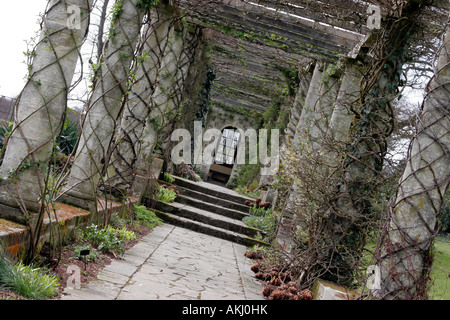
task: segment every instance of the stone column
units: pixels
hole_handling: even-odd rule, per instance
[[[318,63],[315,68],[314,72],[293,142],[291,149],[286,151],[284,157],[288,163],[290,157],[298,160],[299,154],[312,155],[320,161],[315,169],[318,173],[325,174],[339,162],[336,155],[323,144],[324,141],[330,141],[330,137],[333,139],[340,135],[340,139],[348,134],[352,118],[351,107],[359,95],[359,82],[362,75],[356,63],[345,63],[344,74],[340,76],[341,62],[336,65],[326,67]],[[290,242],[297,226],[292,225],[292,220],[298,207],[302,192],[301,187],[294,180],[283,210],[277,238],[280,244],[287,246]],[[290,172],[287,164],[284,169]]]
[[[161,66],[165,57],[171,49],[172,44],[170,42],[173,37],[174,27],[180,23],[175,19],[181,15],[174,7],[162,3],[150,11],[150,22],[146,25],[141,41],[142,44],[139,53],[138,62],[135,68],[135,81],[131,88],[126,102],[117,136],[115,139],[115,146],[107,173],[109,178],[106,184],[110,186],[113,190],[126,193],[133,180],[136,169],[136,162],[138,158],[138,154],[142,151],[142,142],[145,123],[150,116],[152,109],[152,103],[153,96],[158,85],[158,79],[161,75],[162,70]]]
[[[427,88],[427,93],[417,126],[417,135],[412,139],[409,149],[406,166],[388,213],[389,220],[387,234],[381,248],[378,264],[381,270],[381,288],[377,293],[380,297],[388,299],[422,299],[433,259],[430,252],[434,238],[437,233],[437,217],[444,205],[444,198],[450,182],[450,120],[449,116],[450,96],[450,67],[449,63],[450,49],[450,33],[447,25],[443,44],[438,53],[438,60],[434,75]]]
[[[87,33],[92,0],[51,0],[48,5],[48,9],[43,18],[40,40],[32,54],[33,58],[28,81],[18,99],[16,106],[14,131],[8,143],[0,172],[3,179],[0,189],[0,202],[4,205],[18,208],[20,201],[30,211],[39,211],[42,198],[46,192],[46,178],[43,172],[53,151],[57,136],[63,124],[64,114],[66,110],[68,93],[80,54],[80,48]],[[0,216],[5,217],[20,218],[21,214],[15,210],[11,211],[0,205]],[[76,10],[71,12],[67,10],[71,7]]]
[[[290,117],[289,122],[286,129],[286,140],[284,144],[289,144],[291,140],[295,135],[297,125],[299,121],[311,81],[314,64],[311,64],[304,69],[306,70],[300,70],[300,81],[298,91],[295,98],[294,103],[291,109]]]
[[[359,101],[360,83],[363,76],[362,67],[357,60],[347,59],[344,63],[344,73],[342,77],[342,82],[330,121],[330,132],[332,139],[344,145],[348,143],[350,138],[349,131],[355,113],[351,110],[357,107]]]
[[[142,149],[138,157],[138,161],[137,172],[146,173],[154,149],[157,143],[161,143],[163,149],[168,147],[170,143],[170,134],[174,129],[175,122],[182,117],[181,110],[183,94],[186,83],[191,76],[194,77],[196,70],[189,69],[195,60],[201,29],[196,26],[192,31],[185,27],[181,30],[173,30],[170,36],[169,44],[170,42],[169,50],[165,55],[162,63],[158,83],[152,98],[152,109],[150,115],[147,119],[143,133],[142,144]]]
[[[289,159],[300,151],[300,136],[304,134],[306,128],[309,124],[319,100],[320,85],[320,81],[322,77],[322,72],[323,64],[316,62],[314,70],[302,110],[296,129],[295,134],[292,140],[292,147],[283,150],[283,157],[285,160],[283,163],[283,169],[289,171]],[[295,199],[298,194],[298,185],[294,182],[291,187],[290,191],[280,218],[277,234],[277,243],[282,247],[284,247],[288,252],[292,243],[293,234],[296,226],[293,225],[293,218],[296,206],[295,203]]]
[[[351,142],[350,129],[354,120],[355,110],[357,113],[360,100],[360,85],[366,68],[357,60],[347,58],[344,63],[344,74],[342,78],[342,82],[330,121],[330,128],[329,132],[331,141],[334,143],[335,147],[329,151],[329,155],[326,160],[328,168],[337,172],[342,171],[342,163],[345,156],[343,153],[344,148]],[[341,195],[337,201],[340,211],[345,212],[348,216],[357,215],[350,198],[342,188]]]
[[[97,187],[105,166],[108,162],[110,147],[118,118],[122,108],[124,96],[127,92],[131,65],[139,38],[144,15],[144,11],[136,6],[139,1],[135,0],[122,0],[121,10],[117,12],[117,16],[112,23],[109,38],[105,46],[102,62],[88,105],[87,112],[84,121],[79,145],[69,178],[67,188],[64,192],[63,200],[67,203],[94,210],[96,209],[96,195]]]
[[[133,197],[139,199],[145,191],[146,184],[145,180],[150,179],[153,151],[157,143],[164,143],[163,138],[170,138],[174,123],[180,115],[183,91],[190,71],[190,67],[194,60],[199,39],[199,29],[189,30],[177,20],[180,16],[179,12],[166,10],[167,16],[171,21],[166,37],[166,46],[163,53],[159,58],[160,64],[155,81],[153,91],[146,104],[145,116],[140,119],[140,126],[136,127],[139,131],[139,138],[135,141],[133,146],[129,145],[128,151],[122,161],[111,163],[112,169],[110,173],[112,177],[111,182],[116,189],[125,194],[130,190]],[[136,176],[139,175],[139,182],[135,182]],[[134,183],[136,183],[135,188],[131,189]]]

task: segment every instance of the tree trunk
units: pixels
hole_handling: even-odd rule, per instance
[[[450,45],[450,35],[448,25],[443,44],[438,53],[438,60],[434,77],[430,82],[427,89],[428,93],[424,101],[417,132],[410,145],[405,171],[399,183],[395,198],[391,204],[388,216],[387,233],[383,241],[378,264],[381,268],[381,290],[376,294],[389,299],[414,299],[426,297],[426,286],[432,262],[430,251],[434,237],[437,231],[437,217],[444,203],[444,196],[450,181],[450,84],[450,69],[449,65]]]

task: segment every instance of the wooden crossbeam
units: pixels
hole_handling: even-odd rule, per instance
[[[292,0],[288,1],[284,0],[251,0],[257,4],[273,8],[279,12],[285,12],[295,16],[300,16],[335,27],[362,34],[367,34],[368,30],[367,26],[368,12],[367,10],[370,4],[368,1],[340,0]]]
[[[292,16],[288,16],[282,19],[277,18],[277,13],[260,6],[250,4],[243,1],[219,1],[210,6],[206,5],[199,7],[191,8],[190,17],[197,23],[213,28],[220,29],[225,32],[231,32],[236,36],[242,37],[259,44],[279,48],[291,53],[301,54],[316,59],[331,61],[336,60],[340,55],[344,55],[358,43],[362,35],[323,25],[317,22],[301,19],[296,19]],[[189,8],[189,1],[181,0],[185,8]]]
[[[345,55],[349,51],[345,48],[336,47],[332,45],[324,47],[320,46],[315,46],[309,42],[313,42],[312,38],[302,41],[298,39],[294,40],[288,36],[292,36],[292,33],[287,31],[280,33],[272,29],[270,34],[267,28],[263,29],[250,25],[255,23],[251,21],[247,23],[242,23],[235,21],[217,19],[210,15],[204,15],[196,14],[196,18],[194,22],[205,27],[214,28],[227,28],[228,30],[232,30],[232,34],[238,37],[242,35],[248,39],[262,45],[270,46],[281,49],[289,53],[298,54],[315,59],[327,61],[334,61],[338,59],[340,55]]]

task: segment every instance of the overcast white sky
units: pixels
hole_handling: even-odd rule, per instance
[[[30,40],[39,29],[39,14],[45,11],[47,0],[15,0],[13,1],[2,1],[2,8],[0,11],[0,38],[2,42],[2,47],[0,51],[0,95],[15,97],[21,92],[25,83],[24,79],[27,73],[27,69],[23,52],[27,49],[25,40]]]

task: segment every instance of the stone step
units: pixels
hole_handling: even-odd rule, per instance
[[[171,185],[175,185],[179,193],[173,203],[165,203],[148,199],[144,199],[144,204],[150,207],[162,219],[167,223],[179,226],[213,236],[250,246],[255,245],[267,245],[267,243],[255,239],[256,235],[260,233],[263,234],[263,231],[247,226],[241,219],[248,216],[250,207],[243,203],[247,200],[255,202],[254,198],[243,196],[233,190],[217,185],[205,182],[196,182],[176,176],[172,176],[175,180],[173,184],[163,181],[159,181],[160,184]]]
[[[246,215],[248,215],[250,207],[244,204],[237,203],[232,201],[213,196],[208,194],[186,188],[185,187],[177,186],[177,190],[178,190],[181,196],[199,200],[208,203],[213,204],[236,211],[242,212]]]
[[[251,200],[249,201],[255,202],[255,198],[248,197],[241,195],[235,191],[227,188],[210,183],[205,182],[201,181],[200,182],[196,182],[176,176],[172,176],[175,180],[174,184],[181,187],[212,196],[218,198],[230,201],[238,204],[243,205],[246,200]]]
[[[255,237],[258,233],[263,231],[248,226],[240,219],[236,219],[219,214],[210,211],[197,208],[186,204],[174,202],[175,203],[166,203],[158,201],[155,206],[157,210],[203,223],[216,227],[239,233],[252,237]]]
[[[168,223],[194,231],[201,233],[206,234],[223,239],[247,246],[262,245],[267,247],[268,243],[252,238],[243,234],[221,228],[190,219],[170,213],[165,212],[153,209],[156,215],[164,221]]]
[[[186,196],[179,194],[176,199],[175,202],[191,206],[200,209],[208,211],[227,217],[235,219],[241,220],[245,217],[250,215],[248,211],[244,212],[228,208],[221,205],[217,202],[210,202],[202,200],[200,196],[196,198]]]

